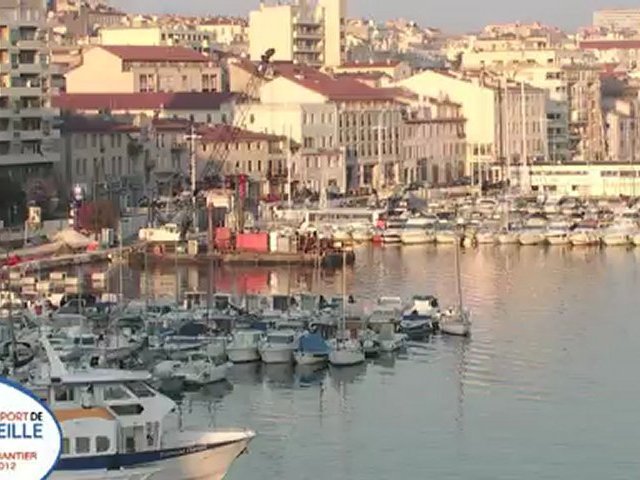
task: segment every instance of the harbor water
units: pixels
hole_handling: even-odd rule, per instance
[[[405,353],[369,361],[364,365],[345,369],[301,370],[288,366],[251,364],[232,367],[229,383],[186,394],[182,403],[186,425],[247,426],[259,432],[247,455],[237,460],[228,475],[229,480],[316,480],[320,478],[359,480],[406,479],[631,479],[640,471],[640,416],[636,415],[640,397],[640,381],[635,372],[640,344],[640,249],[538,248],[495,246],[464,251],[460,257],[465,302],[473,312],[472,336],[467,339],[436,336],[424,343],[412,342]],[[357,250],[356,265],[347,271],[346,286],[358,301],[373,302],[381,295],[399,295],[406,299],[417,293],[434,293],[444,306],[455,303],[453,247],[367,247]],[[172,278],[179,278],[182,290],[196,287],[206,291],[212,277],[218,289],[228,287],[284,293],[308,289],[333,296],[341,292],[342,272],[316,274],[313,270],[285,267],[273,270],[231,269],[214,271],[154,271],[148,280],[138,272],[125,272],[131,294],[139,287],[158,294],[176,291]]]

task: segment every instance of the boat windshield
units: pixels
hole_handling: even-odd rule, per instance
[[[128,382],[124,385],[135,395],[139,398],[145,398],[154,397],[156,393],[153,389],[144,382],[139,381],[137,382]]]
[[[289,335],[288,336],[280,335],[269,335],[268,338],[268,342],[274,345],[284,345],[289,344],[293,342],[293,336]]]

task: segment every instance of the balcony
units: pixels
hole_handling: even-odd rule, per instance
[[[3,94],[16,97],[36,97],[42,95],[42,90],[39,84],[38,86],[12,86],[3,88]]]
[[[14,139],[13,132],[9,130],[3,130],[5,131],[0,130],[0,142],[4,142],[13,141]]]
[[[20,132],[20,139],[24,141],[27,141],[42,140],[44,136],[44,134],[42,130],[23,130],[21,131]]]
[[[27,50],[37,50],[41,49],[43,45],[41,41],[37,39],[33,38],[35,39],[18,39],[17,41],[17,45],[20,49]]]
[[[22,74],[31,74],[38,75],[43,72],[43,65],[39,63],[21,63],[17,65],[17,70]]]

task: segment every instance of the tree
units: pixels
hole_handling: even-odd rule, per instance
[[[93,202],[87,202],[80,207],[78,214],[79,217],[78,222],[80,228],[89,231],[98,233],[104,228],[115,228],[118,220],[118,217],[115,209],[112,203],[107,200],[100,200]]]

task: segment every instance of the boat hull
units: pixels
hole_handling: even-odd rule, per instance
[[[260,356],[263,363],[270,364],[282,364],[291,363],[293,360],[293,355],[294,347],[280,348],[275,348],[271,347],[263,348],[259,349]]]
[[[342,350],[333,350],[329,355],[329,363],[334,366],[338,367],[358,365],[365,361],[365,356],[364,352],[360,350],[350,349],[346,349]]]
[[[303,352],[296,351],[294,354],[294,360],[296,364],[301,365],[322,365],[327,363],[328,359],[328,355],[324,354],[318,354],[307,352]]]
[[[90,478],[111,478],[108,473],[115,470],[123,476],[117,475],[118,480],[140,479],[151,480],[198,480],[203,479],[222,480],[235,459],[244,452],[254,435],[253,432],[243,432],[239,437],[226,441],[206,442],[207,433],[203,435],[205,442],[186,443],[182,446],[154,451],[98,456],[80,457],[61,459],[57,470],[49,477],[53,480],[72,480]],[[150,467],[158,470],[149,471]]]
[[[470,326],[468,323],[458,322],[442,322],[440,325],[440,331],[446,334],[456,336],[468,336],[470,333]]]
[[[236,363],[246,363],[259,361],[261,358],[257,347],[228,347],[226,352],[228,357],[231,362]]]

